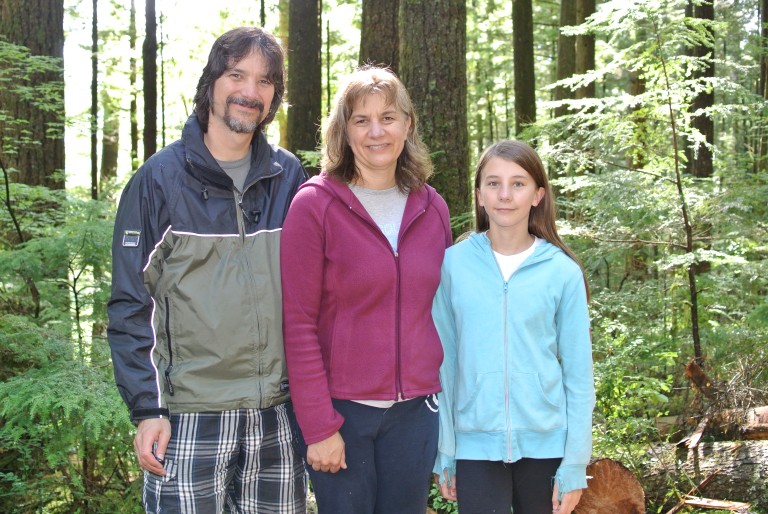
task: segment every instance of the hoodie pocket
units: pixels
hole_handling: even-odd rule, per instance
[[[509,376],[510,420],[510,428],[543,431],[553,430],[565,427],[565,405],[562,385],[555,386],[548,396],[542,387],[540,378],[537,373],[510,372]]]
[[[505,430],[504,415],[504,372],[492,372],[476,374],[474,382],[468,382],[460,386],[457,398],[456,429],[459,432],[493,432]]]

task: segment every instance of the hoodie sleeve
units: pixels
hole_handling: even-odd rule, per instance
[[[123,399],[129,408],[133,422],[147,418],[168,416],[169,412],[162,398],[160,377],[152,359],[155,340],[152,319],[154,303],[145,284],[145,270],[155,246],[162,236],[162,225],[168,226],[167,222],[161,223],[161,212],[166,212],[164,198],[149,186],[148,165],[144,164],[129,181],[122,193],[114,227],[112,247],[112,294],[107,308],[109,318],[108,335],[117,387]]]
[[[567,434],[563,459],[556,475],[559,493],[563,494],[576,489],[587,488],[586,467],[590,461],[592,446],[592,413],[595,402],[589,320],[586,289],[581,269],[576,267],[577,271],[569,273],[564,285],[563,294],[556,315],[558,347],[562,368],[567,408]]]
[[[433,301],[432,315],[444,350],[444,359],[440,369],[440,376],[442,391],[438,393],[439,409],[439,431],[438,452],[433,472],[439,475],[441,483],[446,482],[445,470],[449,478],[455,476],[455,460],[456,450],[454,418],[456,368],[457,356],[457,335],[450,296],[450,274],[448,268],[448,258],[443,263],[441,274],[441,281]]]
[[[281,240],[281,274],[283,298],[283,316],[285,349],[291,396],[298,422],[307,445],[325,440],[339,430],[345,420],[333,407],[319,339],[319,323],[325,268],[325,258],[324,203],[316,187],[303,187],[297,194],[292,202],[282,229]]]

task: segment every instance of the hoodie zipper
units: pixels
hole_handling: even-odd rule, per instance
[[[509,332],[508,317],[507,313],[508,309],[508,298],[509,284],[514,276],[523,268],[540,261],[540,258],[530,261],[527,259],[519,265],[517,269],[510,275],[509,279],[505,280],[501,269],[495,256],[493,249],[490,244],[490,240],[488,240],[488,250],[503,282],[503,310],[502,314],[503,318],[504,370],[504,388],[505,410],[505,420],[507,435],[507,462],[512,462],[511,426],[510,419],[511,414],[510,409],[509,368]]]

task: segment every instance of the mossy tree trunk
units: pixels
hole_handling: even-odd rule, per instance
[[[431,180],[432,185],[442,194],[454,216],[470,211],[467,114],[466,41],[466,3],[462,0],[400,0],[400,75],[412,98],[419,120],[420,132],[433,157],[435,172]],[[469,227],[457,227],[456,233],[462,232]]]

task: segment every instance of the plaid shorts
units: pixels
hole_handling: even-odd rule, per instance
[[[222,512],[242,514],[304,514],[306,510],[307,483],[301,458],[296,448],[296,440],[292,432],[290,404],[284,404],[268,409],[243,409],[219,412],[173,414],[171,418],[172,434],[165,456],[164,466],[167,474],[163,477],[144,471],[143,503],[147,513],[186,513],[213,514]]]

